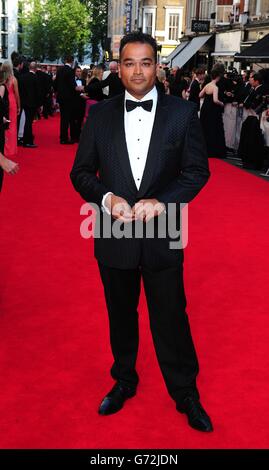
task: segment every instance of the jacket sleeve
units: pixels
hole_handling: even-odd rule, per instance
[[[81,195],[83,199],[90,203],[94,203],[101,207],[102,198],[109,190],[106,186],[101,183],[98,176],[99,164],[99,157],[96,145],[95,125],[96,121],[96,106],[92,106],[88,119],[83,129],[78,149],[70,176],[72,183],[76,191]]]
[[[199,119],[198,120],[197,110],[193,110],[189,122],[183,145],[183,150],[181,158],[181,166],[179,174],[175,179],[171,181],[169,185],[159,192],[156,196],[157,199],[165,204],[172,203],[188,203],[196,196],[206,183],[208,180],[210,175],[206,147],[202,130]]]

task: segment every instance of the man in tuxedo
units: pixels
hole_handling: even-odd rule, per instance
[[[259,73],[255,73],[251,74],[251,84],[253,88],[253,94],[250,101],[250,106],[258,116],[261,113],[263,109],[262,104],[263,106],[263,97],[265,96],[266,92],[265,88],[263,84],[263,79],[261,74]]]
[[[117,62],[113,61],[110,65],[110,73],[105,79],[98,81],[94,83],[90,82],[88,86],[85,88],[87,93],[91,96],[96,92],[100,92],[108,87],[108,98],[112,98],[124,92],[124,87],[118,73],[118,66]]]
[[[148,306],[152,334],[158,360],[168,392],[175,402],[178,411],[187,415],[189,423],[193,428],[207,432],[213,429],[210,419],[200,403],[196,382],[198,371],[198,362],[185,309],[186,305],[183,280],[183,254],[181,249],[171,249],[169,232],[162,238],[154,233],[153,238],[133,236],[117,236],[114,229],[118,226],[133,229],[136,223],[141,228],[156,226],[161,218],[169,218],[170,203],[179,210],[173,216],[180,220],[179,204],[191,201],[210,178],[204,140],[197,115],[196,106],[179,98],[162,94],[158,95],[155,85],[157,66],[157,43],[151,36],[138,32],[133,32],[123,37],[120,46],[120,76],[126,90],[123,94],[94,106],[84,127],[76,157],[70,176],[74,187],[86,201],[94,203],[101,208],[101,228],[110,223],[113,231],[112,237],[101,236],[95,238],[95,252],[104,288],[110,326],[110,339],[114,362],[110,372],[116,383],[100,404],[99,415],[109,415],[120,410],[127,399],[135,396],[138,383],[138,375],[135,367],[138,348],[138,307],[141,278],[143,279]]]
[[[79,140],[82,127],[83,120],[85,115],[86,99],[86,95],[82,93],[80,92],[82,91],[76,91],[76,96],[74,112],[75,128],[75,133],[74,137],[76,142],[80,141]],[[76,86],[80,89],[86,86],[86,80],[82,78],[82,70],[80,67],[76,67],[75,72],[75,76]]]
[[[124,87],[118,73],[118,64],[116,61],[112,61],[109,66],[110,74],[104,79],[100,82],[100,85],[104,88],[108,87],[108,98],[112,98],[124,92]]]
[[[74,69],[73,71],[72,67],[73,61],[73,56],[67,56],[66,58],[64,67],[61,67],[58,69],[56,79],[54,83],[54,87],[57,92],[57,100],[59,104],[60,108],[60,144],[70,144],[74,143],[76,139],[75,124],[75,115],[76,91],[80,91],[76,86]],[[68,133],[70,128],[70,140]]]
[[[199,112],[200,108],[200,100],[199,96],[201,89],[201,85],[203,82],[205,77],[205,73],[204,69],[200,68],[193,70],[193,74],[192,81],[190,86],[189,95],[189,101],[193,102],[197,105],[197,109]]]
[[[37,112],[37,110],[41,104],[40,91],[38,83],[38,79],[36,74],[37,68],[36,62],[31,62],[29,66],[29,71],[21,75],[20,84],[20,95],[22,108],[25,113],[25,121],[23,137],[23,146],[29,148],[35,148],[38,146],[34,142],[34,138],[32,130],[32,126],[35,115]]]

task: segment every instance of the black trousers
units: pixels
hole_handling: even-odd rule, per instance
[[[67,102],[62,102],[62,101],[58,104],[60,104],[60,141],[68,141],[69,137],[68,133],[70,127],[70,136],[71,140],[75,140],[76,138],[75,127],[74,104]]]
[[[23,144],[32,144],[34,143],[34,139],[32,130],[32,126],[36,111],[36,109],[34,108],[26,107],[25,105],[24,109],[25,113],[25,122],[23,138]]]
[[[80,135],[82,130],[82,126],[85,112],[85,109],[84,112],[82,111],[76,113],[75,118],[75,139],[77,142],[80,138]]]
[[[129,270],[124,270],[107,267],[99,263],[99,268],[104,288],[110,327],[110,339],[114,362],[110,372],[114,379],[122,382],[131,387],[136,387],[138,380],[138,375],[135,368],[138,349],[138,314],[137,310],[140,292],[141,276],[143,280],[149,313],[150,326],[158,362],[170,396],[178,403],[182,402],[186,395],[192,393],[199,397],[196,385],[196,377],[199,369],[197,357],[192,339],[187,315],[185,311],[186,303],[183,280],[183,265],[155,271],[145,267]]]

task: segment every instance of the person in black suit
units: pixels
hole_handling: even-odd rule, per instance
[[[75,133],[74,137],[76,142],[78,142],[80,137],[82,126],[83,120],[85,115],[86,99],[87,98],[85,94],[80,91],[76,91],[76,97],[74,114],[75,126]],[[76,67],[75,72],[75,79],[77,87],[81,88],[86,86],[86,80],[82,78],[82,71],[80,67]]]
[[[73,61],[73,56],[67,56],[66,58],[64,67],[60,67],[57,72],[56,81],[55,79],[54,85],[57,92],[57,100],[60,106],[60,144],[70,144],[74,143],[76,139],[75,124],[75,107],[77,95],[76,96],[76,91],[80,91],[76,86],[74,69],[73,71],[72,67]],[[69,132],[70,127],[70,140],[68,134]],[[81,91],[84,91],[82,86]]]
[[[266,90],[263,83],[263,79],[261,74],[259,73],[252,73],[251,76],[252,93],[249,94],[249,98],[250,98],[247,103],[245,101],[245,105],[247,108],[249,104],[249,106],[257,115],[261,114],[261,113],[263,109],[263,98],[266,94]]]
[[[235,101],[237,101],[239,105],[242,105],[245,99],[246,99],[250,92],[251,88],[252,88],[250,83],[249,82],[250,74],[248,71],[244,71],[241,76],[241,80],[238,81],[238,88],[237,86]]]
[[[117,62],[113,61],[110,66],[110,74],[108,75],[106,79],[102,80],[101,83],[102,88],[104,88],[108,86],[109,88],[108,98],[112,98],[124,92],[124,87],[118,73],[118,66]]]
[[[110,67],[110,72],[108,76],[103,80],[95,81],[91,80],[90,84],[84,89],[89,95],[92,99],[96,99],[98,102],[105,98],[102,92],[103,88],[109,87],[108,98],[112,98],[124,92],[124,87],[118,73],[118,66],[117,62],[113,61]],[[102,95],[100,100],[98,93]]]
[[[197,109],[199,112],[200,108],[200,100],[199,96],[201,89],[201,84],[203,83],[205,76],[205,70],[201,68],[199,68],[194,70],[192,80],[189,91],[189,100],[197,105]]]
[[[43,108],[42,110],[42,114],[45,119],[48,119],[48,115],[52,115],[52,108],[51,104],[52,96],[52,91],[53,83],[51,75],[47,72],[47,70],[46,66],[39,66],[41,67],[37,69],[37,74],[39,86],[40,90],[41,104]]]
[[[23,146],[29,148],[35,148],[38,146],[34,144],[34,138],[32,130],[32,126],[34,118],[38,108],[41,104],[40,90],[36,73],[37,69],[37,65],[35,62],[31,62],[29,67],[29,71],[21,75],[20,84],[19,91],[20,89],[21,106],[25,113],[25,122],[23,138]]]
[[[138,348],[138,307],[141,278],[143,279],[148,306],[152,334],[159,364],[169,393],[175,402],[178,411],[187,414],[189,423],[193,428],[207,432],[213,430],[211,420],[200,403],[196,380],[198,372],[198,362],[185,309],[186,305],[183,280],[183,253],[181,249],[171,249],[169,233],[165,230],[163,239],[154,232],[153,238],[133,236],[132,231],[136,229],[155,228],[158,223],[171,219],[180,221],[180,203],[187,203],[193,199],[207,182],[209,175],[205,144],[195,105],[179,98],[158,93],[155,86],[157,66],[157,42],[150,36],[139,31],[130,33],[122,38],[120,46],[120,76],[126,91],[121,95],[93,106],[82,132],[79,146],[70,176],[74,187],[86,201],[96,204],[100,209],[100,237],[95,237],[95,252],[104,288],[110,326],[110,338],[114,361],[110,374],[116,382],[99,407],[99,414],[108,415],[117,412],[123,407],[125,400],[135,395],[138,382],[138,375],[135,367]],[[104,227],[112,228],[112,236],[107,237],[101,232]],[[120,236],[121,229],[131,231],[131,236]],[[174,209],[174,216],[170,212],[170,203]]]

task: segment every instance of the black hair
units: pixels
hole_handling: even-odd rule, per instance
[[[224,64],[218,62],[216,63],[215,63],[212,69],[212,71],[217,71],[221,74],[219,75],[224,75],[225,71],[225,69]]]
[[[195,69],[195,71],[196,75],[200,75],[205,74],[205,68],[201,67],[199,67]]]
[[[254,73],[252,77],[253,79],[253,80],[257,81],[261,84],[263,82],[263,78],[261,74],[258,72],[259,73]]]
[[[72,55],[68,54],[67,54],[64,59],[65,61],[65,63],[73,63],[74,59],[74,57]]]
[[[17,67],[23,63],[22,57],[20,56],[15,56],[12,61],[13,67]]]
[[[137,43],[149,44],[152,48],[153,49],[155,62],[157,63],[157,43],[155,39],[151,36],[149,34],[143,33],[140,31],[134,31],[127,34],[121,39],[119,51],[120,56],[121,58],[121,55],[122,51],[126,44],[133,43]]]
[[[211,75],[211,79],[213,80],[219,77],[222,77],[222,75],[221,71],[216,69],[214,71],[212,68]]]

